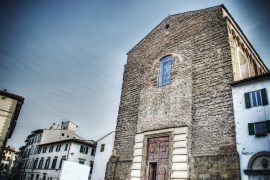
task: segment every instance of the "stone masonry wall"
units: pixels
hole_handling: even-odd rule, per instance
[[[108,162],[106,179],[112,179],[112,172],[117,179],[128,179],[129,177],[131,163],[126,162],[132,159],[134,142],[136,133],[147,132],[147,131],[184,126],[188,126],[188,145],[189,167],[190,179],[204,179],[222,174],[222,178],[230,177],[237,172],[237,168],[229,169],[225,166],[227,161],[238,165],[235,147],[235,138],[231,92],[229,83],[232,82],[232,66],[227,28],[226,19],[222,17],[222,8],[220,6],[211,8],[174,15],[170,16],[165,19],[137,45],[128,53],[128,60],[126,65],[124,74],[121,98],[116,130],[116,136],[114,146],[115,155],[120,157],[117,162],[119,168],[114,168],[113,160]],[[166,55],[172,55],[173,59],[172,78],[172,84],[162,87],[158,87],[158,76],[159,60]],[[194,162],[201,161],[206,162],[205,157],[210,164],[214,158],[213,165],[220,164],[213,172],[194,165]],[[204,176],[200,178],[197,174],[203,172]]]
[[[133,149],[135,142],[135,137],[137,125],[138,113],[139,98],[139,94],[141,87],[139,80],[138,80],[141,76],[141,70],[140,63],[136,61],[125,64],[122,88],[121,99],[118,114],[117,124],[115,134],[114,148],[114,152],[118,159],[109,161],[107,166],[105,179],[109,180],[113,178],[119,180],[123,180],[128,178],[132,161]]]
[[[235,174],[239,174],[239,164],[235,142],[235,130],[232,99],[230,84],[233,80],[233,74],[231,56],[226,19],[222,17],[221,8],[213,11],[212,17],[217,17],[207,22],[207,29],[194,38],[193,44],[196,49],[194,49],[193,68],[192,80],[193,86],[192,98],[193,106],[192,111],[191,134],[191,149],[192,157],[190,163],[190,175],[191,179],[239,179],[239,176],[235,176]],[[197,161],[202,161],[201,163],[208,164],[210,168],[206,169],[196,165]],[[228,166],[229,161],[232,165]],[[199,176],[203,174],[205,176]]]

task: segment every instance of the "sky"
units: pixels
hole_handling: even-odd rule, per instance
[[[25,100],[14,132],[8,144],[18,148],[23,145],[26,138],[33,130],[47,128],[53,123],[59,124],[63,121],[69,120],[79,125],[77,132],[83,138],[96,140],[115,129],[120,99],[123,73],[127,58],[126,53],[133,47],[158,24],[169,15],[224,4],[267,66],[270,67],[270,12],[270,6],[266,0],[140,0],[52,0],[0,0],[0,89],[6,89],[10,92],[23,96]]]

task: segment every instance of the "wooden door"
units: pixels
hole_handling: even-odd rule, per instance
[[[168,180],[168,175],[169,155],[169,137],[160,137],[156,138],[152,138],[148,139],[147,149],[147,153],[146,172],[146,179],[149,180]]]

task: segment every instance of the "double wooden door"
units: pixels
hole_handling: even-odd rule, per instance
[[[146,172],[146,179],[149,180],[168,180],[168,176],[169,176],[168,172],[169,158],[169,138],[170,137],[166,136],[165,137],[161,137],[153,138],[148,139],[147,152]]]

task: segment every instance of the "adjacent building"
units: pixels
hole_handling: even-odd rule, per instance
[[[5,90],[0,90],[0,159],[3,155],[2,154],[8,138],[10,138],[13,132],[17,122],[22,106],[24,102],[24,98],[15,94],[10,93]]]
[[[8,178],[11,172],[11,170],[13,167],[17,154],[16,150],[14,150],[16,149],[10,146],[6,146],[4,149],[4,154],[3,152],[2,159],[0,165],[0,176]]]
[[[122,91],[116,128],[113,154],[108,162],[105,179],[117,179],[121,180],[128,179],[136,180],[143,179],[147,180],[160,179],[164,180],[171,179],[190,179],[194,180],[205,179],[212,179],[235,180],[240,179],[239,158],[236,141],[236,133],[234,117],[233,95],[231,89],[231,83],[270,72],[269,71],[255,50],[225,7],[221,5],[205,9],[187,12],[168,16],[133,48],[129,51],[123,77]],[[250,120],[251,124],[266,120],[262,118]]]
[[[34,131],[27,137],[25,146],[21,148],[20,160],[18,162],[17,179],[26,180],[24,179],[38,180],[42,179],[47,180],[51,180],[58,179],[61,173],[63,161],[68,161],[78,163],[76,164],[86,165],[90,167],[89,175],[89,179],[90,179],[93,166],[96,144],[93,140],[86,140],[82,138],[76,134],[77,125],[70,121],[66,121],[59,125],[54,124],[48,129],[39,129]]]
[[[236,138],[237,150],[239,154],[241,177],[242,180],[249,180],[270,179],[270,104],[269,106],[270,98],[270,73],[267,74],[242,80],[232,83],[232,89],[234,112],[236,131]]]
[[[114,141],[115,136],[115,132],[113,131],[107,134],[103,137],[98,140],[97,141],[96,152],[94,162],[94,166],[91,178],[91,180],[105,180],[106,166],[112,154]]]

